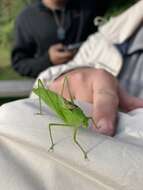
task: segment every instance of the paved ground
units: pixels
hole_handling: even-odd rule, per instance
[[[11,81],[7,80],[9,81],[0,81],[0,97],[27,97],[31,91],[34,83],[34,80],[19,80],[21,81],[9,80]]]

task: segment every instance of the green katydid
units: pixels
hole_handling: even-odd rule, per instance
[[[55,146],[52,135],[51,127],[56,126],[66,127],[70,127],[74,129],[73,136],[74,143],[78,146],[83,153],[86,160],[87,156],[87,153],[79,143],[77,140],[77,133],[78,129],[82,126],[84,128],[88,128],[88,123],[90,119],[91,119],[95,127],[96,127],[96,125],[92,117],[89,117],[84,114],[81,108],[74,104],[73,98],[69,87],[68,79],[66,76],[64,79],[61,95],[59,95],[56,93],[44,87],[44,86],[41,80],[39,78],[38,83],[38,87],[33,89],[33,91],[38,97],[39,95],[40,113],[38,114],[42,114],[42,109],[41,100],[45,102],[57,115],[63,122],[63,124],[51,123],[49,125],[49,132],[51,143],[50,151],[51,150],[53,150],[54,146]],[[70,100],[66,100],[63,96],[64,89],[66,82],[67,84],[68,91],[70,98]]]

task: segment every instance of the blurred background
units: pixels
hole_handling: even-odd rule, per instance
[[[32,84],[31,79],[26,78],[28,77],[23,77],[18,74],[12,69],[10,61],[10,54],[13,41],[14,27],[15,19],[21,10],[26,6],[34,1],[35,0],[0,0],[0,104],[19,98],[28,96],[28,92],[31,88],[33,83]],[[104,16],[108,19],[113,15],[117,15],[137,1],[133,0],[109,0],[108,8]],[[20,88],[20,86],[23,86],[23,89]],[[23,83],[22,82],[22,81],[28,81]],[[106,4],[108,2],[105,0]],[[104,0],[101,2],[104,3]]]
[[[15,1],[9,0],[0,0],[0,80],[18,79],[22,79],[21,78],[17,73],[13,71],[10,65],[10,53],[13,39],[14,25],[15,19],[16,17],[24,6],[26,6],[32,2],[32,0],[13,0]]]
[[[32,2],[32,0],[13,0],[15,1],[9,0],[0,0],[0,105],[7,102],[18,99],[27,97],[29,94],[33,84],[33,80],[21,76],[12,69],[10,59],[11,48],[13,43],[14,30],[14,26],[15,20],[20,11],[26,6]]]

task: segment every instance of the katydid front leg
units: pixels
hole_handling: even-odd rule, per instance
[[[64,124],[50,123],[49,126],[49,132],[51,143],[51,147],[50,145],[49,151],[52,150],[54,150],[55,143],[54,142],[52,132],[51,127],[56,126],[54,127],[58,126],[69,127],[67,126],[71,127],[71,125]],[[76,136],[77,138],[77,132],[79,128],[78,126],[78,128],[74,128],[73,138],[74,142],[80,149],[84,155],[85,160],[86,159],[89,157],[87,157],[87,153],[79,143],[79,141],[78,143]]]
[[[44,87],[43,84],[42,84],[40,79],[38,80],[38,84],[39,98],[39,113],[38,111],[37,115],[42,115],[42,106],[41,93],[41,89],[40,91],[41,87]]]
[[[50,137],[51,145],[49,149],[50,150],[54,150],[55,143],[54,142],[51,128],[52,127],[60,126],[61,127],[71,127],[71,125],[64,124],[50,123],[49,126],[49,133]]]
[[[39,78],[38,83],[39,97],[39,111],[40,109],[39,113],[36,114],[42,115],[42,103],[41,92],[40,88],[41,90],[41,88],[46,89],[41,80]]]
[[[92,124],[96,127],[94,128],[97,128],[97,126],[93,118],[91,117],[87,118],[89,119],[94,123]],[[99,128],[99,127],[98,126],[98,128]]]

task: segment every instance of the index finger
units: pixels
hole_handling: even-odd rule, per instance
[[[94,118],[97,125],[97,129],[95,130],[100,133],[112,136],[114,133],[116,128],[115,125],[117,116],[117,112],[119,103],[118,91],[117,86],[116,79],[115,79],[109,74],[105,72],[96,71],[95,76],[93,84],[93,118]],[[100,84],[99,82],[100,80]]]

